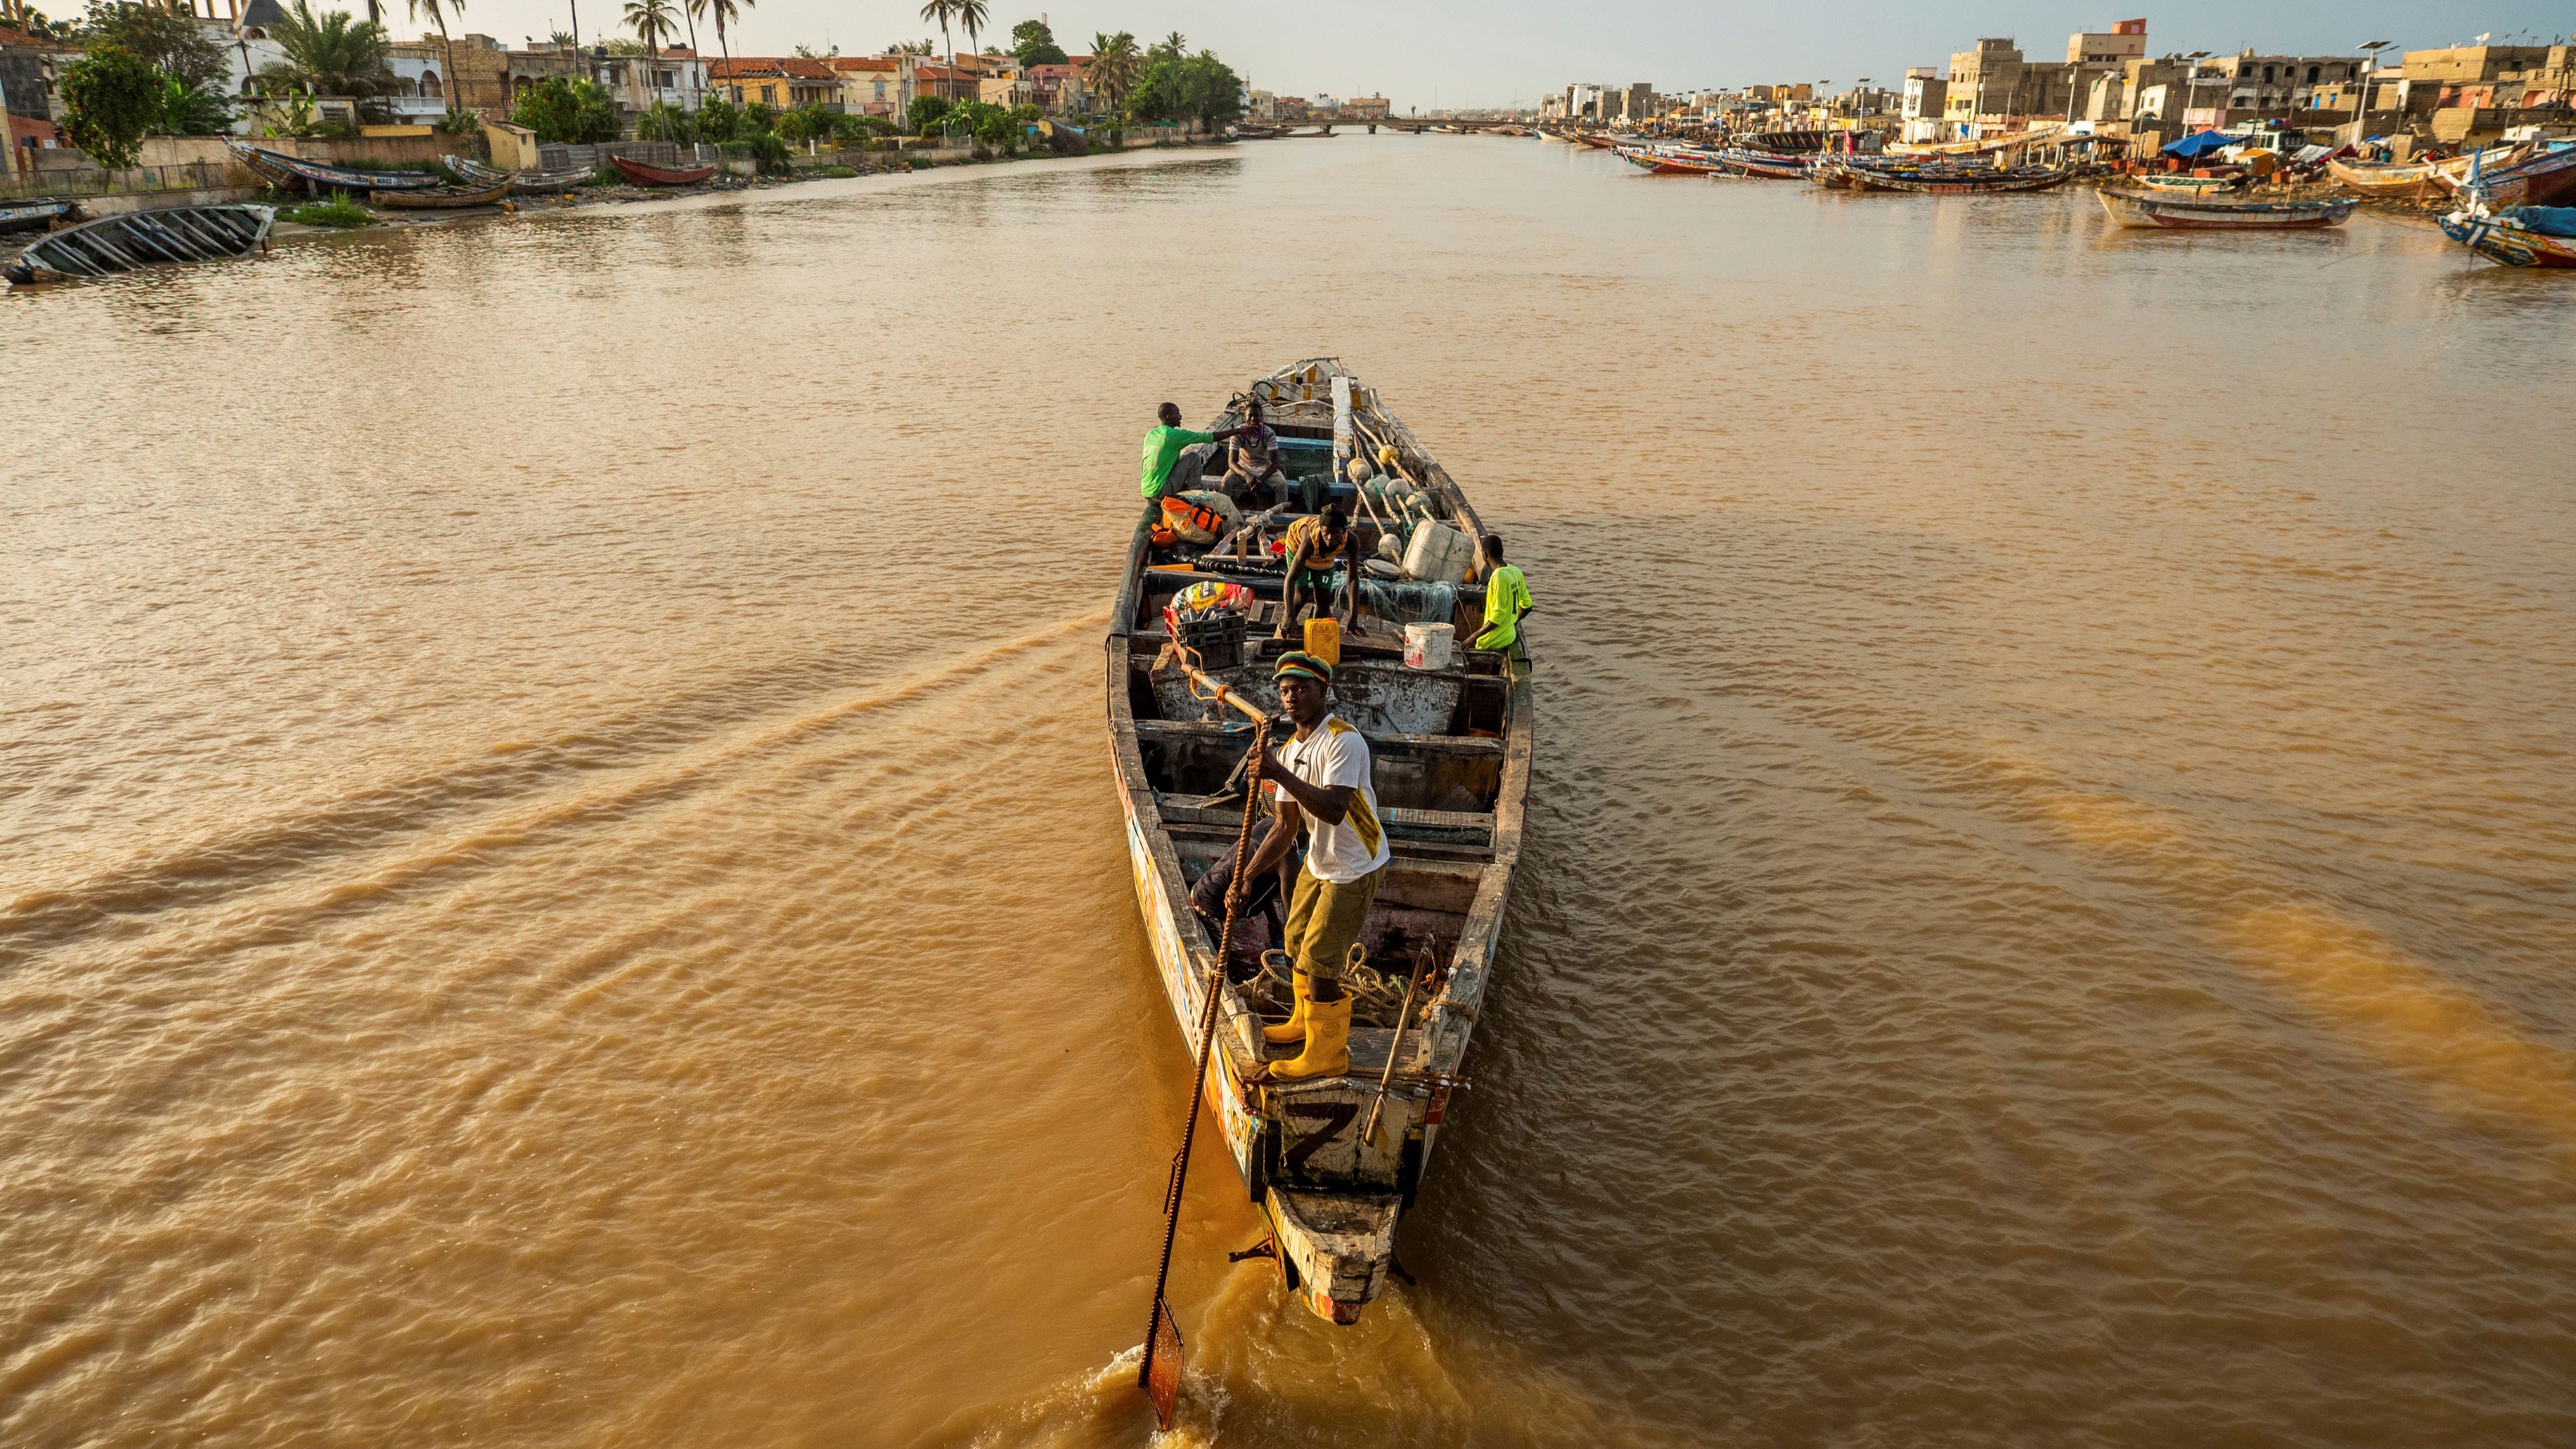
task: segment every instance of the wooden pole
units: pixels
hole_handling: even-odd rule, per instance
[[[1417,959],[1400,1013],[1398,1025],[1389,1045],[1387,1059],[1368,1120],[1363,1129],[1362,1141],[1372,1142],[1383,1104],[1386,1099],[1414,1002],[1425,974],[1425,965]]]

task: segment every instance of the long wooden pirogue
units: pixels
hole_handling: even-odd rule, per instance
[[[1246,549],[1154,545],[1151,504],[1134,531],[1106,649],[1107,714],[1135,887],[1167,997],[1188,1046],[1193,1046],[1209,990],[1223,993],[1204,1096],[1251,1198],[1265,1211],[1283,1284],[1319,1316],[1347,1325],[1382,1291],[1394,1261],[1393,1230],[1413,1200],[1455,1089],[1494,964],[1496,941],[1517,861],[1533,741],[1530,689],[1500,655],[1465,649],[1481,620],[1481,587],[1374,578],[1364,592],[1361,635],[1344,635],[1331,706],[1370,742],[1376,790],[1392,851],[1360,940],[1381,987],[1358,972],[1348,1075],[1277,1084],[1251,1082],[1269,1053],[1260,1026],[1287,1017],[1287,996],[1267,974],[1220,975],[1212,936],[1189,906],[1191,884],[1232,849],[1241,815],[1239,769],[1253,728],[1192,679],[1161,615],[1175,592],[1206,581],[1242,583],[1259,599],[1240,663],[1206,656],[1209,678],[1275,715],[1279,705],[1268,662],[1285,646],[1270,640],[1282,587],[1281,563],[1266,547],[1291,521],[1283,508],[1247,521]],[[1422,489],[1437,520],[1477,540],[1484,529],[1457,485],[1419,440],[1334,359],[1306,360],[1252,384],[1292,478],[1321,478],[1353,450],[1395,449],[1401,474]],[[1403,621],[1454,630],[1454,662],[1432,669],[1403,663]],[[1184,489],[1224,470],[1223,448],[1201,445],[1180,456],[1171,486]],[[1380,532],[1349,482],[1333,484],[1367,551]],[[1402,998],[1417,965],[1429,974],[1404,1029]],[[1240,398],[1210,429],[1240,421]]]
[[[0,271],[13,286],[110,275],[154,265],[210,261],[242,256],[264,245],[274,217],[274,208],[252,205],[222,204],[146,210],[117,214],[50,233],[26,247]]]

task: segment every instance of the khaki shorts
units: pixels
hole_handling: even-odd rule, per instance
[[[1295,879],[1282,943],[1295,968],[1317,980],[1340,980],[1349,949],[1359,936],[1384,868],[1346,884],[1332,884],[1314,876],[1310,866],[1300,868]]]

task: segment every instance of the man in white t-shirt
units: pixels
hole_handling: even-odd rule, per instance
[[[1296,1009],[1286,1024],[1264,1028],[1266,1040],[1304,1043],[1297,1057],[1269,1066],[1268,1078],[1289,1081],[1347,1073],[1351,1003],[1340,987],[1345,957],[1358,937],[1391,854],[1374,794],[1371,753],[1361,732],[1327,710],[1332,666],[1305,652],[1289,651],[1277,660],[1275,677],[1283,709],[1295,726],[1295,738],[1285,751],[1265,753],[1256,779],[1272,783],[1279,821],[1237,879],[1234,890],[1279,865],[1302,825],[1308,841],[1306,860],[1293,882],[1283,944],[1294,966]]]

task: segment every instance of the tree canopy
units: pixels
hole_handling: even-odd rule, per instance
[[[330,11],[317,17],[306,0],[297,0],[271,29],[271,36],[286,58],[262,70],[261,79],[273,86],[308,85],[317,94],[364,97],[390,90],[393,80],[388,63],[389,39],[381,26],[371,21],[354,21],[348,11]]]
[[[1238,76],[1212,54],[1204,51],[1186,58],[1164,50],[1148,64],[1126,106],[1131,115],[1146,121],[1194,122],[1211,132],[1241,117],[1241,82]]]
[[[164,76],[144,58],[115,44],[93,45],[83,57],[63,70],[59,85],[65,108],[64,127],[75,144],[106,169],[126,169],[138,163],[140,142],[162,115]]]
[[[1042,20],[1025,20],[1012,27],[1010,52],[1024,66],[1069,63],[1069,56],[1053,37],[1050,27]]]
[[[93,0],[82,29],[93,45],[114,46],[134,56],[151,68],[177,78],[190,86],[203,86],[222,80],[229,71],[225,48],[208,37],[200,23],[185,10],[133,0]]]
[[[550,77],[525,91],[511,113],[511,121],[534,132],[541,143],[587,144],[618,140],[620,125],[617,109],[604,89],[588,78],[573,79]]]

